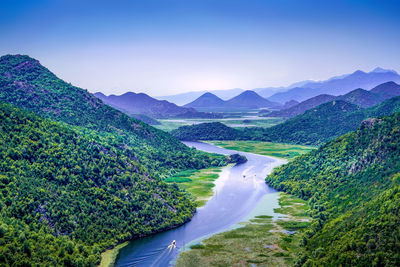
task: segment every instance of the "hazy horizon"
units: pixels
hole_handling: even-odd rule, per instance
[[[245,90],[263,87],[287,86],[295,82],[306,80],[324,80],[337,75],[351,73],[358,69],[368,72],[377,67],[400,70],[400,55],[397,47],[400,40],[400,32],[397,27],[400,23],[400,17],[396,15],[400,4],[395,1],[301,1],[288,0],[284,2],[276,0],[262,1],[145,1],[41,1],[11,1],[0,10],[0,25],[3,39],[0,48],[0,54],[26,54],[37,59],[62,79],[93,92],[101,91],[106,94],[121,94],[128,91],[143,92],[153,96],[160,96],[195,91],[241,88]]]

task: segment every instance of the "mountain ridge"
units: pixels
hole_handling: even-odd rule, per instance
[[[144,93],[140,93],[128,92],[120,95],[116,95],[112,94],[107,96],[102,93],[98,92],[93,95],[99,98],[105,103],[110,105],[117,109],[126,113],[130,115],[141,114],[149,116],[155,118],[163,119],[168,118],[214,118],[219,117],[215,114],[199,112],[192,108],[182,107],[176,105],[165,100],[159,100],[155,99]]]

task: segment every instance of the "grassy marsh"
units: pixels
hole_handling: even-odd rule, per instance
[[[180,189],[184,189],[188,192],[195,198],[195,202],[198,207],[204,206],[208,199],[212,197],[213,193],[214,181],[218,178],[221,171],[222,167],[217,168],[211,168],[199,170],[188,170],[180,172],[171,177],[164,180],[165,182],[170,183],[176,182]]]
[[[233,230],[215,235],[205,240],[200,244],[192,246],[191,250],[180,253],[176,267],[197,266],[289,266],[294,264],[297,255],[301,250],[299,244],[303,232],[309,225],[310,218],[305,215],[308,208],[307,203],[303,200],[287,194],[280,193],[279,203],[280,208],[274,210],[274,213],[281,213],[286,217],[274,220],[272,214],[256,216],[248,222],[242,223],[245,226]]]
[[[277,143],[266,142],[256,141],[208,141],[208,143],[228,149],[247,152],[276,157],[281,158],[289,159],[307,153],[315,148],[315,147],[296,145]]]

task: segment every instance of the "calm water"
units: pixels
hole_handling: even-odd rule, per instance
[[[200,150],[222,154],[230,154],[239,153],[247,157],[248,162],[237,166],[229,167],[225,167],[216,181],[214,189],[214,195],[207,203],[204,207],[198,209],[191,221],[181,227],[147,237],[135,240],[121,250],[115,266],[168,266],[173,265],[180,251],[192,244],[197,243],[201,240],[213,234],[224,231],[246,218],[255,208],[266,195],[277,192],[265,184],[265,177],[273,168],[284,163],[284,160],[248,153],[224,149],[206,143],[192,142],[185,142],[186,145],[195,147]],[[175,239],[177,247],[169,250],[168,246]]]

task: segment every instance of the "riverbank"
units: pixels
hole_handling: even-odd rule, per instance
[[[101,261],[98,267],[110,267],[114,266],[116,260],[120,249],[121,249],[130,243],[127,241],[125,242],[105,251],[101,254]]]
[[[267,142],[255,141],[211,141],[206,142],[214,145],[227,149],[253,153],[261,155],[277,157],[278,158],[291,159],[295,157],[309,152],[316,148],[310,146],[294,145],[288,144]]]
[[[242,227],[215,235],[203,241],[199,244],[191,246],[191,250],[183,252],[179,255],[176,266],[178,267],[201,266],[249,266],[254,264],[257,266],[285,266],[292,265],[295,261],[296,255],[301,251],[300,242],[303,233],[309,226],[311,218],[307,216],[308,205],[305,201],[293,196],[283,193],[279,193],[279,208],[275,208],[272,212],[265,208],[265,214],[256,216],[249,220],[241,223]]]

